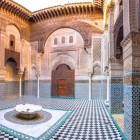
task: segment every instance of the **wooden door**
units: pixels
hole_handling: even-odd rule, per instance
[[[61,96],[67,96],[68,94],[68,83],[66,79],[59,79],[58,82],[58,95]]]
[[[51,92],[52,92],[51,95],[53,97],[74,97],[74,87],[75,75],[75,71],[70,69],[70,67],[64,64],[59,65],[57,68],[55,68],[57,69],[52,71]]]

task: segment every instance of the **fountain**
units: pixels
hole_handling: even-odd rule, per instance
[[[42,106],[38,105],[30,104],[18,104],[20,105],[16,105],[15,110],[19,113],[20,117],[24,118],[25,119],[32,119],[36,117],[37,117],[37,113],[42,110]]]

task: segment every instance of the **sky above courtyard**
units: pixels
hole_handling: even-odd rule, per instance
[[[35,11],[45,8],[54,6],[59,5],[63,5],[68,3],[69,1],[69,3],[84,2],[90,2],[93,0],[12,0],[15,1],[17,3],[18,3],[26,8],[31,11]]]

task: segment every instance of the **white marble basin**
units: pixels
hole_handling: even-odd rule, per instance
[[[23,114],[35,114],[40,111],[42,110],[42,106],[38,105],[30,104],[18,104],[20,105],[16,105],[15,110],[20,113]]]

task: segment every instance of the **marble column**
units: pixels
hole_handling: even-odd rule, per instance
[[[109,97],[110,85],[110,81],[109,83],[110,79],[109,81],[109,75],[107,75],[107,101],[105,102],[109,103]]]
[[[18,75],[19,73],[19,96],[21,99],[22,95],[22,78],[23,72],[21,71],[19,71]]]
[[[89,74],[89,100],[91,100],[92,96],[91,98],[92,92],[92,88],[91,90],[92,84],[92,78],[91,80],[92,76],[93,75]]]
[[[40,85],[39,87],[40,83],[39,75],[37,75],[37,98],[40,98],[40,91],[39,93],[40,89]]]

